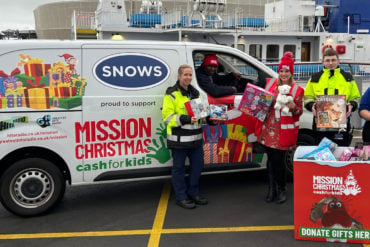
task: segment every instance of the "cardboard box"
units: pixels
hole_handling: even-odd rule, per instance
[[[364,243],[370,243],[370,213],[368,204],[370,201],[370,183],[368,177],[370,173],[370,162],[361,161],[318,161],[299,158],[318,147],[314,146],[301,146],[296,150],[294,158],[294,215],[295,239],[302,240],[333,242]],[[334,153],[337,160],[346,147],[337,147]]]

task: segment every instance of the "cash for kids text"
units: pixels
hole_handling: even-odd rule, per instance
[[[75,123],[75,139],[76,143],[75,152],[76,159],[83,159],[107,157],[121,156],[129,154],[150,153],[147,148],[151,143],[151,118],[139,118],[137,119],[132,118],[128,119],[125,119],[105,121],[106,120],[94,121],[87,121],[82,124],[78,122]]]

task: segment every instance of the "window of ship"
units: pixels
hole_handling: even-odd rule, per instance
[[[297,57],[295,56],[296,54],[296,45],[284,45],[283,50],[283,54],[287,51],[289,51],[293,53],[293,58]]]
[[[250,62],[240,58],[231,54],[210,52],[204,51],[194,51],[193,56],[194,66],[196,70],[196,79],[199,85],[203,84],[198,82],[203,77],[199,74],[206,75],[205,73],[201,73],[202,68],[201,66],[205,55],[209,54],[213,54],[217,56],[218,61],[219,65],[217,68],[217,82],[215,78],[214,83],[221,86],[235,86],[238,90],[237,94],[242,94],[248,82],[264,88],[266,80],[269,76],[263,71],[254,65],[253,66],[253,61]],[[232,73],[241,73],[241,79],[238,81],[233,78]]]
[[[250,45],[249,46],[249,55],[259,60],[260,61],[262,61],[262,47],[264,47],[260,44],[252,44]]]
[[[271,45],[267,45],[266,52],[266,62],[279,62],[279,45],[269,44]]]

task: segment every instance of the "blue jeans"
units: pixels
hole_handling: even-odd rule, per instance
[[[204,166],[204,161],[203,148],[204,147],[200,146],[196,148],[182,149],[172,149],[173,162],[172,173],[172,182],[175,194],[176,200],[180,201],[188,198],[188,196],[193,197],[197,196],[199,192],[199,181],[202,170]],[[186,157],[189,157],[190,165],[189,176],[185,180],[185,163]]]

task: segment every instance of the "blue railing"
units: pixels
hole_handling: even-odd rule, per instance
[[[320,71],[323,69],[323,65],[320,63],[296,63],[294,66],[294,79],[300,81],[308,80],[311,76],[312,74]],[[347,72],[351,73],[352,75],[356,75],[360,76],[365,80],[370,80],[370,64],[366,63],[346,63],[344,62],[339,65],[340,68]],[[278,68],[279,64],[265,64],[276,72],[278,72]]]

